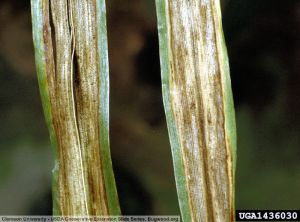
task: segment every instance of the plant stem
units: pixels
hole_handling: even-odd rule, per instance
[[[53,172],[53,192],[54,214],[69,215],[119,215],[120,211],[111,161],[109,145],[109,86],[105,0],[88,1],[74,0],[63,1],[57,0],[31,0],[33,33],[38,78],[44,111],[52,142],[55,152],[55,166]]]
[[[183,221],[218,221],[222,222],[234,221],[234,177],[236,153],[236,135],[235,119],[226,47],[224,42],[221,19],[219,0],[176,0],[172,1],[166,0],[156,0],[160,46],[162,85],[164,104],[170,140],[179,202]]]

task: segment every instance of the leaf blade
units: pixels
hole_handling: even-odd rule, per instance
[[[211,0],[191,1],[175,0],[177,1],[156,0],[160,44],[161,69],[164,103],[171,146],[178,195],[181,212],[184,221],[234,221],[234,184],[235,150],[235,121],[227,55],[223,37],[219,2]]]

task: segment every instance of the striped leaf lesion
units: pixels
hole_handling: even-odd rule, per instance
[[[173,1],[163,0],[157,0],[158,19],[160,36],[160,48],[162,72],[164,102],[172,149],[180,205],[184,221],[234,221],[234,177],[233,162],[235,139],[229,130],[228,125],[234,132],[234,115],[232,110],[228,111],[228,103],[232,106],[231,90],[228,86],[229,73],[226,64],[226,52],[224,48],[218,0],[177,0]]]
[[[70,0],[66,1],[54,0],[32,0],[33,29],[39,80],[45,113],[48,123],[53,143],[56,147],[56,165],[54,173],[55,212],[64,215],[108,215],[120,213],[113,174],[111,164],[108,137],[108,80],[106,35],[105,22],[105,13],[104,0],[92,1]]]

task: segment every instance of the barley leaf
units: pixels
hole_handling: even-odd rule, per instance
[[[55,155],[55,166],[53,172],[53,192],[54,214],[69,215],[119,215],[120,211],[110,155],[109,140],[109,87],[105,0],[92,1],[70,0],[66,1],[54,0],[31,0],[33,35],[38,79],[46,121],[48,126]]]
[[[178,196],[182,217],[184,222],[197,221],[234,221],[234,173],[236,154],[235,120],[227,54],[223,36],[219,0],[176,0],[172,1],[164,0],[156,0],[160,49],[161,69],[163,98],[171,146]]]

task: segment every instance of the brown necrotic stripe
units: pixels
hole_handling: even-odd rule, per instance
[[[52,108],[53,123],[57,141],[59,170],[58,175],[58,191],[60,212],[64,215],[109,215],[103,172],[103,169],[100,152],[99,119],[99,108],[100,104],[99,93],[100,66],[98,62],[98,56],[96,10],[96,1],[91,0],[85,1],[76,0],[70,1],[52,0],[49,6],[49,1],[43,0],[43,17],[44,15],[43,27],[46,63],[46,69],[49,88],[50,100]],[[50,26],[52,22],[54,27]]]
[[[79,132],[81,140],[81,144],[85,149],[83,149],[85,162],[90,164],[86,169],[90,189],[89,192],[91,202],[95,204],[91,206],[93,214],[108,214],[106,193],[104,179],[102,169],[103,169],[102,164],[99,146],[99,142],[101,138],[99,138],[99,113],[100,102],[99,99],[99,86],[100,68],[98,54],[97,36],[96,5],[95,1],[89,1],[73,0],[71,6],[74,33],[75,39],[75,58],[77,62],[77,73],[74,73],[78,81],[75,81],[75,87],[76,105],[77,111]]]
[[[173,111],[180,143],[187,184],[190,207],[192,211],[192,217],[193,221],[230,221],[232,202],[231,196],[232,190],[231,166],[229,166],[228,156],[230,157],[228,144],[226,142],[222,81],[222,67],[220,63],[219,53],[220,47],[218,45],[216,33],[221,32],[216,25],[217,20],[214,0],[177,0],[175,1],[168,1],[169,27],[170,67],[170,91]]]

